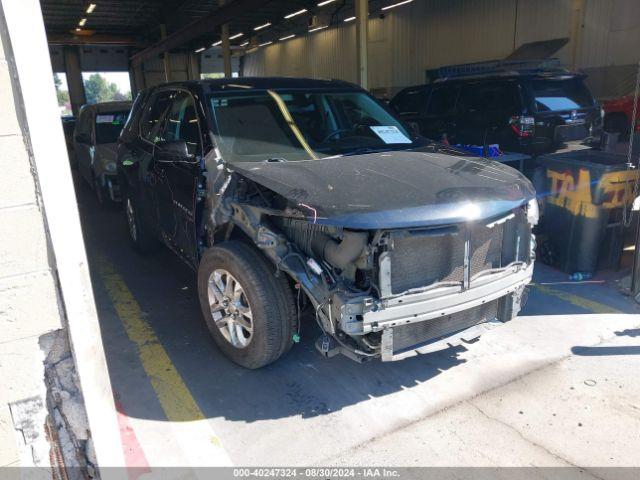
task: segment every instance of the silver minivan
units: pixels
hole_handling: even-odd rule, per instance
[[[95,190],[98,200],[102,204],[107,201],[116,202],[120,201],[120,195],[117,180],[116,165],[117,142],[131,109],[131,102],[106,102],[97,104],[89,104],[82,107],[76,124],[73,137],[74,149],[79,173]]]

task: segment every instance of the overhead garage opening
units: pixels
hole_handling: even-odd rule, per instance
[[[92,283],[115,402],[126,464],[146,474],[161,466],[380,464],[389,465],[545,465],[558,463],[619,465],[618,452],[639,445],[614,433],[636,422],[638,304],[620,293],[633,263],[637,213],[630,213],[638,173],[625,154],[638,127],[626,116],[635,79],[640,13],[632,0],[473,1],[415,0],[40,0],[52,67],[57,103],[64,126]],[[210,337],[228,312],[226,341],[245,347],[259,330],[248,296],[270,278],[264,309],[291,321],[271,331],[283,357],[259,370],[246,370],[231,361]],[[203,282],[194,271],[207,251],[222,244],[227,255]],[[137,94],[151,90],[153,96],[142,96],[129,138],[119,137]],[[469,300],[478,319],[439,296],[459,288],[455,295]],[[155,230],[138,221],[137,194],[146,199]],[[219,208],[212,219],[235,218],[222,229],[209,229],[207,208]],[[231,272],[234,255],[263,270]],[[541,137],[554,151],[516,151]],[[551,43],[559,60],[528,58]],[[494,282],[504,281],[505,292],[478,294]],[[577,440],[590,422],[589,439],[596,453]],[[316,304],[305,295],[322,288],[325,300]],[[427,219],[415,213],[425,205],[438,211]],[[605,128],[613,134],[608,143],[593,134]],[[586,421],[578,403],[594,414]],[[66,169],[66,158],[55,158],[56,166]],[[138,190],[121,188],[131,178]],[[637,165],[639,141],[630,158]],[[506,283],[513,271],[519,282]],[[528,193],[531,180],[539,194]]]

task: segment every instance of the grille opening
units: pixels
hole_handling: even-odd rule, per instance
[[[407,325],[393,327],[393,352],[396,354],[423,346],[476,325],[496,319],[498,312],[498,300],[493,300],[476,307],[449,315],[439,317],[434,319]]]
[[[462,283],[464,275],[464,260],[465,242],[468,237],[470,244],[469,275],[472,279],[481,272],[507,265],[515,261],[529,261],[530,229],[526,221],[524,209],[516,209],[512,218],[502,223],[496,223],[490,228],[483,223],[471,223],[454,228],[442,229],[441,234],[435,235],[421,233],[410,230],[391,232],[393,249],[389,250],[391,294],[397,295],[411,289],[426,287],[438,282]]]

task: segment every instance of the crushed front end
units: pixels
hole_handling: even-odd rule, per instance
[[[370,230],[356,230],[317,224],[307,218],[295,218],[284,212],[237,204],[234,208],[236,222],[275,263],[279,269],[289,274],[310,299],[316,319],[323,333],[316,346],[326,356],[342,353],[360,362],[375,357],[391,361],[439,344],[451,344],[476,337],[487,327],[511,320],[520,311],[526,286],[532,279],[535,245],[531,227],[537,220],[537,205],[535,199],[498,216],[480,221],[468,221],[454,225]]]
[[[335,291],[329,304],[320,309],[324,324],[333,334],[346,335],[362,353],[374,353],[385,361],[403,358],[407,353],[442,340],[447,344],[463,338],[468,340],[477,336],[486,326],[508,321],[517,315],[521,307],[525,286],[531,281],[535,246],[531,228],[531,211],[528,216],[526,205],[499,218],[444,227],[376,231],[367,249],[372,259],[369,295],[358,295],[349,288]],[[361,266],[367,264],[360,259]]]

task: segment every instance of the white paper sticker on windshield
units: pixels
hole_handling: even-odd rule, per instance
[[[371,130],[377,135],[387,144],[405,144],[412,143],[410,139],[405,136],[396,126],[370,126]]]

